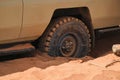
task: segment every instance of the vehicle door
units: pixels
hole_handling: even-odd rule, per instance
[[[13,40],[14,38],[14,40],[18,38],[20,33],[22,22],[22,0],[0,0],[0,41]]]

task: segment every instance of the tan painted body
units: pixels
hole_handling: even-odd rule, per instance
[[[14,42],[25,41],[30,40],[34,40],[41,36],[43,32],[44,32],[50,21],[53,14],[56,9],[66,8],[83,7],[88,7],[90,12],[94,29],[101,28],[109,26],[113,26],[118,25],[120,24],[120,0],[0,0],[0,44]]]

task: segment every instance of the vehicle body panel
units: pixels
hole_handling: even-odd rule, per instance
[[[18,39],[18,38],[20,34],[21,25],[22,21],[22,1],[20,0],[0,0],[0,41],[3,42],[1,41],[13,40]]]
[[[72,8],[79,7],[87,7],[89,8],[92,19],[93,24],[94,28],[94,29],[103,27],[118,25],[120,24],[120,8],[119,4],[120,0],[104,0],[106,1],[102,0],[97,1],[95,0],[68,0],[70,1],[66,0],[54,0],[50,1],[42,0],[24,0],[24,16],[23,20],[24,18],[23,30],[21,36],[22,37],[27,37],[33,35],[39,36],[40,35],[43,33],[50,21],[53,14],[56,9]]]
[[[51,0],[23,0],[23,24],[21,21],[22,26],[21,31],[19,38],[15,40],[15,41],[28,40],[34,40],[41,36],[42,34],[45,30],[50,22],[54,12],[57,9],[71,8],[80,7],[88,7],[90,12],[94,29],[101,28],[109,26],[113,26],[118,25],[120,24],[120,4],[119,6],[120,0]],[[19,0],[12,0],[15,1],[21,1]],[[7,22],[5,23],[8,25],[10,25]],[[14,40],[9,40],[13,42],[14,42]],[[11,17],[12,21],[14,21]],[[3,34],[2,38],[4,36]],[[17,25],[16,27],[18,27]],[[1,31],[0,33],[1,35]],[[13,27],[14,29],[14,26]]]

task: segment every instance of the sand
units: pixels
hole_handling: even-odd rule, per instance
[[[30,57],[18,59],[8,61],[0,62],[0,80],[120,80],[120,57],[118,57],[111,53],[111,54],[94,59],[94,58],[88,56],[84,58],[71,58],[55,57],[57,58],[51,57],[45,54],[41,54],[40,56],[36,55],[35,57]],[[85,60],[86,59],[88,60]]]

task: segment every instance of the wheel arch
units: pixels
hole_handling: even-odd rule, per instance
[[[55,10],[51,19],[51,22],[54,18],[55,19],[59,17],[70,16],[75,17],[83,21],[87,26],[89,30],[91,35],[91,41],[92,39],[91,43],[92,41],[92,47],[94,47],[95,39],[94,28],[93,30],[92,19],[90,13],[90,11],[88,7],[76,7],[74,8],[60,8]]]
[[[52,16],[49,24],[48,27],[47,27],[42,35],[44,35],[47,31],[47,30],[51,28],[49,26],[52,21],[58,18],[62,17],[69,16],[77,18],[81,20],[85,23],[85,26],[86,24],[89,30],[91,35],[91,41],[92,39],[91,43],[92,41],[91,45],[92,43],[92,49],[94,47],[95,39],[94,29],[93,28],[92,21],[89,9],[88,7],[77,7],[73,8],[60,8],[55,10]]]

